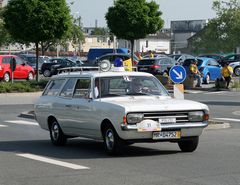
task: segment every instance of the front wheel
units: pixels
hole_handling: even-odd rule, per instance
[[[62,146],[66,144],[67,138],[62,131],[57,121],[55,119],[52,124],[50,126],[50,137],[53,144],[57,146]]]
[[[236,76],[240,76],[240,66],[237,67],[235,67],[234,72],[234,73]]]
[[[43,76],[46,77],[50,77],[51,75],[51,71],[47,69],[45,71],[44,69]]]
[[[194,137],[194,138],[187,140],[180,141],[179,140],[178,145],[182,152],[191,152],[195,151],[198,145],[199,141],[199,137]]]
[[[113,155],[120,154],[122,151],[124,144],[121,138],[120,139],[116,132],[112,125],[111,126],[110,124],[106,126],[103,131],[104,146],[106,151],[109,155]]]

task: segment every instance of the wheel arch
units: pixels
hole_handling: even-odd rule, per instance
[[[106,127],[106,126],[110,125],[116,130],[114,127],[114,126],[110,120],[108,119],[104,119],[101,123],[101,132],[103,135],[103,132]]]
[[[53,116],[52,115],[48,117],[47,122],[48,128],[50,131],[51,125],[53,122],[53,121],[57,121],[57,119]]]

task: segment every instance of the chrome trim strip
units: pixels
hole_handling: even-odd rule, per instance
[[[208,122],[206,121],[202,122],[191,123],[179,124],[162,124],[161,127],[163,129],[175,129],[178,130],[176,129],[195,128],[204,128],[208,126]],[[133,130],[137,130],[137,126],[135,125],[129,125],[121,124],[121,129],[125,131]]]

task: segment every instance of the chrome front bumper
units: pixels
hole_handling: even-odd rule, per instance
[[[206,121],[204,122],[187,123],[175,124],[165,124],[161,125],[161,130],[164,131],[177,131],[177,130],[181,131],[181,138],[186,137],[192,137],[199,136],[201,135],[204,128],[208,126],[208,122]],[[153,135],[153,133],[152,131],[148,132],[138,132],[137,130],[137,126],[135,125],[127,125],[121,124],[121,129],[118,131],[119,137],[125,140],[137,139],[135,140],[142,139],[152,139]]]

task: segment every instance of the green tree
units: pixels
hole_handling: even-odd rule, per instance
[[[195,38],[193,42],[193,46],[196,50],[197,51],[198,49],[203,50],[209,52],[224,52],[222,53],[230,52],[234,52],[236,48],[237,47],[238,47],[240,43],[240,39],[239,35],[240,31],[240,7],[239,0],[229,0],[228,2],[217,0],[213,1],[213,8],[216,12],[216,18],[210,20],[206,27],[204,29],[199,36]]]
[[[3,10],[4,9],[0,8],[0,46],[6,45],[11,43],[12,41],[12,40],[7,30],[5,29],[4,24],[4,23],[2,15]]]
[[[117,38],[129,40],[131,43],[131,57],[133,62],[133,56],[134,40],[144,38],[149,34],[153,34],[162,28],[164,22],[161,18],[162,13],[159,10],[159,6],[154,1],[148,2],[145,0],[136,0],[132,1],[126,0],[118,0],[114,1],[114,6],[109,7],[108,11],[105,16],[109,28],[112,33],[117,36]]]
[[[36,62],[37,74],[36,78],[38,82],[38,63],[39,47],[39,43],[51,40],[60,39],[65,35],[71,25],[71,20],[70,11],[67,5],[65,0],[10,0],[7,5],[3,13],[4,23],[5,21],[5,27],[13,38],[21,43],[35,43],[36,48],[37,64]]]
[[[55,48],[59,45],[65,46],[67,42],[71,42],[75,45],[82,43],[83,43],[84,39],[84,37],[80,23],[80,17],[76,19],[75,20],[72,16],[72,21],[70,26],[69,28],[63,37],[60,39],[54,38],[56,39],[46,41],[44,42],[40,42],[41,47],[42,51],[42,55],[44,55],[44,54],[50,47]]]

